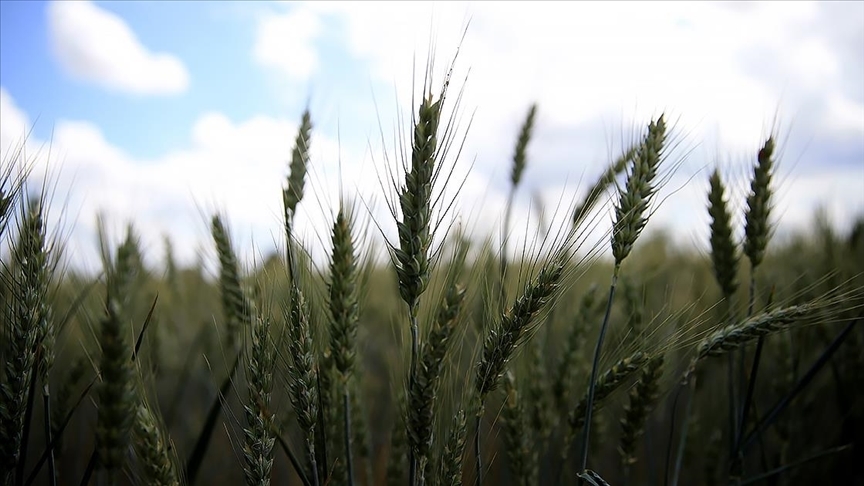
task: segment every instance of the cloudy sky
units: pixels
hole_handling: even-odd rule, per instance
[[[507,2],[443,3],[109,2],[0,2],[0,148],[4,164],[30,131],[25,150],[40,174],[49,169],[63,210],[71,260],[83,268],[96,268],[96,213],[103,213],[117,239],[126,221],[134,221],[153,263],[161,257],[163,235],[171,236],[179,259],[186,264],[211,251],[207,222],[214,210],[226,212],[240,251],[268,253],[280,236],[280,194],[300,116],[308,105],[314,125],[308,195],[298,216],[302,237],[313,246],[324,236],[341,188],[391,236],[395,227],[386,205],[388,168],[399,160],[394,136],[405,131],[431,42],[435,47],[434,83],[436,90],[467,26],[455,68],[448,110],[455,110],[457,141],[466,140],[461,154],[445,161],[464,184],[456,202],[463,223],[481,235],[497,229],[507,195],[512,153],[519,125],[533,101],[539,108],[525,176],[516,198],[514,234],[533,230],[537,200],[550,212],[578,198],[625,142],[638,136],[651,118],[662,113],[675,124],[667,174],[649,230],[668,229],[681,244],[702,246],[707,238],[706,189],[709,172],[718,165],[728,179],[739,213],[756,152],[772,130],[779,135],[781,154],[776,181],[778,235],[806,226],[818,205],[827,208],[834,224],[843,230],[864,213],[864,2],[670,3]],[[598,233],[612,219],[601,212]],[[464,94],[458,107],[453,104],[460,89]]]

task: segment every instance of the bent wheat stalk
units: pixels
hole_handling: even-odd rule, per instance
[[[522,294],[496,325],[490,329],[484,341],[482,357],[476,368],[475,386],[478,402],[476,421],[475,445],[477,485],[482,485],[482,459],[480,447],[480,425],[487,395],[498,387],[507,365],[517,348],[534,327],[535,318],[545,307],[557,291],[564,272],[566,257],[566,252],[560,249],[556,256],[544,265],[536,277],[527,284]]]

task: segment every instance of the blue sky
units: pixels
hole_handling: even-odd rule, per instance
[[[677,149],[669,153],[670,162],[681,162],[662,190],[662,203],[648,229],[669,229],[679,242],[701,246],[707,241],[706,187],[709,170],[719,164],[732,187],[732,203],[740,208],[755,152],[773,128],[780,134],[782,154],[777,179],[778,234],[806,226],[817,206],[824,206],[841,230],[864,212],[864,2],[687,3],[491,2],[466,3],[214,2],[0,2],[0,7],[0,148],[4,164],[27,130],[34,130],[25,148],[40,170],[50,170],[66,207],[71,260],[88,269],[96,265],[95,218],[103,212],[117,232],[130,219],[143,236],[151,261],[159,260],[162,235],[169,235],[185,264],[208,252],[207,215],[223,209],[247,258],[254,247],[266,252],[279,237],[279,193],[301,112],[309,105],[314,125],[308,199],[298,222],[311,245],[323,237],[341,186],[370,205],[370,214],[388,233],[393,230],[379,181],[394,160],[393,133],[410,116],[413,72],[422,70],[432,32],[436,49],[435,84],[455,51],[467,20],[471,19],[456,65],[453,93],[464,87],[464,99],[456,109],[465,124],[473,116],[460,159],[447,161],[466,182],[457,204],[464,223],[481,235],[496,231],[507,195],[512,149],[519,125],[532,101],[538,103],[538,120],[527,169],[514,211],[516,239],[536,223],[531,206],[536,194],[550,210],[560,200],[576,199],[612,156],[662,110],[675,120]],[[600,239],[611,217],[601,214],[596,231]],[[50,141],[52,154],[38,150]]]
[[[29,113],[37,114],[46,120],[35,125],[34,134],[42,139],[50,136],[52,125],[49,121],[59,119],[82,119],[99,126],[107,139],[138,157],[155,157],[166,152],[183,148],[187,143],[193,123],[202,112],[217,110],[233,121],[240,121],[257,115],[274,116],[301,112],[311,89],[308,82],[274,74],[272,70],[257,65],[250,54],[255,42],[255,24],[251,18],[273,10],[267,3],[197,2],[96,2],[99,9],[122,20],[132,31],[142,46],[153,52],[168,53],[182,61],[188,80],[182,89],[157,96],[116,88],[107,89],[90,81],[70,78],[51,51],[49,12],[48,2],[2,2],[2,84]],[[324,88],[344,91],[352,59],[326,39],[317,46],[331,62],[324,64],[316,80],[330,80]],[[158,137],[146,131],[153,126],[159,126]],[[279,91],[293,93],[289,97]]]

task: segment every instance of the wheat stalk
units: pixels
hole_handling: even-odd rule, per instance
[[[633,159],[633,165],[615,208],[616,219],[613,226],[612,243],[612,251],[614,259],[614,266],[605,315],[595,347],[585,413],[583,436],[583,446],[580,471],[586,471],[589,451],[591,421],[599,361],[607,329],[621,264],[629,254],[647,222],[646,211],[656,192],[655,180],[662,157],[667,134],[664,118],[662,114],[657,120],[650,123],[645,138],[637,149]]]
[[[576,317],[572,321],[567,332],[566,342],[563,354],[557,368],[557,374],[553,386],[553,393],[559,413],[564,413],[570,401],[575,378],[580,372],[580,359],[585,339],[584,335],[589,322],[599,313],[596,286],[592,286],[582,295]]]
[[[403,185],[398,189],[398,204],[401,218],[397,218],[398,248],[388,244],[396,273],[400,297],[408,307],[411,337],[411,352],[408,385],[410,389],[416,377],[420,348],[420,339],[417,318],[420,297],[429,284],[433,230],[433,188],[441,168],[441,162],[448,148],[449,125],[444,131],[443,139],[439,141],[439,125],[453,67],[451,65],[438,99],[434,100],[431,90],[424,85],[422,99],[417,111],[416,117],[412,117],[412,137],[410,155],[410,166],[406,163]],[[418,484],[418,465],[413,448],[409,448],[409,483],[413,486]],[[395,208],[391,209],[396,218]]]
[[[565,268],[566,252],[561,249],[553,259],[545,263],[536,277],[526,284],[522,294],[513,305],[489,331],[484,341],[481,359],[476,367],[475,386],[478,402],[476,416],[475,453],[477,485],[482,484],[482,461],[480,452],[480,425],[487,395],[498,387],[507,365],[517,348],[533,330],[536,317],[550,301],[558,289]]]
[[[399,414],[394,414],[393,424],[391,428],[389,455],[386,472],[387,482],[388,486],[400,486],[404,485],[406,474],[406,453],[411,449],[408,445],[407,432],[407,426],[403,424]]]
[[[757,161],[751,182],[751,191],[747,199],[747,210],[745,214],[745,237],[743,249],[751,264],[749,301],[747,315],[753,316],[756,297],[756,271],[763,259],[770,233],[769,223],[773,190],[770,186],[774,161],[775,142],[773,136],[768,138],[757,154]],[[734,431],[733,459],[730,469],[739,482],[743,459],[740,455],[740,444],[749,414],[764,343],[764,336],[759,336],[750,375],[747,380],[747,389],[742,406],[739,421]],[[740,353],[743,371],[744,349]]]

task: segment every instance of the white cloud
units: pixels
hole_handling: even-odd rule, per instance
[[[80,268],[95,270],[99,264],[95,236],[96,214],[104,214],[117,242],[126,223],[132,221],[141,235],[149,258],[155,263],[162,255],[161,237],[166,234],[172,237],[178,258],[184,264],[192,264],[200,254],[211,252],[209,218],[217,211],[225,211],[239,250],[247,262],[251,262],[253,251],[270,252],[274,242],[281,242],[281,189],[288,170],[288,163],[298,121],[260,116],[236,123],[216,112],[203,114],[194,124],[189,145],[150,160],[137,159],[106,140],[99,127],[84,121],[58,120],[51,144],[51,159],[44,150],[37,159],[33,174],[42,175],[46,170],[55,176],[58,200],[68,201],[66,218],[71,219],[70,248],[72,261]],[[297,222],[300,237],[317,245],[319,236],[326,238],[328,225],[338,194],[338,144],[318,133],[312,133],[312,162],[307,179],[308,196],[303,202]],[[17,108],[11,95],[3,87],[0,91],[0,124],[3,128],[3,161],[11,155],[8,145],[23,140],[18,129],[26,125],[26,114]],[[354,194],[354,183],[367,188],[375,185],[375,171],[365,170],[359,160],[364,156],[342,148],[342,156],[356,162],[342,169],[347,193]],[[46,145],[44,141],[31,138],[27,144],[28,152]]]
[[[25,139],[30,129],[30,123],[26,114],[16,105],[14,100],[4,86],[0,86],[0,121],[0,149],[5,152],[13,150],[20,145],[21,141]]]
[[[453,55],[467,18],[472,18],[458,65],[471,70],[464,107],[479,109],[477,123],[486,135],[483,147],[499,144],[500,129],[513,124],[531,101],[537,100],[546,123],[570,127],[623,113],[641,121],[665,108],[681,116],[681,126],[698,139],[714,134],[733,150],[744,149],[763,136],[778,107],[784,112],[799,112],[801,98],[814,97],[824,104],[831,92],[842,106],[851,95],[826,88],[843,82],[840,67],[844,62],[828,44],[828,25],[815,25],[819,5],[802,2],[758,5],[743,10],[718,4],[676,2],[670,3],[510,2],[442,3],[414,2],[394,3],[314,2],[298,8],[316,12],[326,22],[330,34],[340,39],[347,50],[368,63],[371,77],[388,84],[399,84],[402,105],[409,103],[411,94],[402,81],[422,70],[431,29],[436,42],[439,68]],[[806,128],[815,128],[828,121],[825,114]],[[417,69],[411,69],[414,55],[418,60]]]
[[[53,1],[47,7],[48,26],[52,50],[63,68],[72,75],[80,79],[123,92],[146,95],[163,95],[184,92],[189,87],[189,75],[185,66],[176,56],[164,53],[155,53],[148,50],[125,21],[117,15],[102,9],[88,1],[75,2]]]
[[[314,13],[304,8],[297,8],[286,13],[268,15],[261,19],[257,28],[253,54],[256,61],[265,66],[274,68],[297,80],[306,80],[313,74],[318,67],[319,63],[318,53],[314,45],[321,31],[320,21]]]
[[[827,95],[826,118],[829,127],[832,131],[844,134],[849,134],[861,141],[864,134],[864,103],[856,102],[843,97],[834,92]]]
[[[566,177],[571,185],[584,176],[583,188],[600,170],[600,165],[615,153],[608,145],[637,130],[663,109],[675,121],[683,149],[694,149],[677,180],[685,180],[720,157],[734,159],[733,171],[744,176],[760,144],[773,128],[792,137],[786,156],[818,159],[822,154],[807,153],[808,140],[842,137],[846,141],[864,138],[863,86],[843,91],[847,69],[861,64],[830,42],[833,36],[855,38],[836,31],[839,27],[854,34],[854,22],[837,27],[820,16],[822,6],[815,2],[767,3],[742,7],[717,3],[472,2],[414,2],[393,3],[312,2],[303,7],[319,14],[329,35],[339,38],[347,52],[368,63],[368,75],[384,84],[383,97],[388,97],[395,82],[404,118],[411,108],[409,84],[412,72],[421,75],[431,31],[435,41],[438,72],[452,58],[467,18],[472,20],[457,65],[456,87],[470,68],[462,109],[477,110],[464,159],[477,155],[474,177],[479,178],[475,187],[494,191],[477,204],[466,194],[465,198],[494,220],[506,195],[512,146],[525,111],[533,100],[540,105],[525,183],[513,217],[528,218],[529,193],[540,190],[551,206],[562,193],[573,194],[559,182]],[[681,191],[673,194],[658,214],[658,221],[683,229],[704,207],[704,194]],[[848,183],[833,188],[853,189],[864,177],[861,168],[843,174],[832,172],[829,164],[821,163],[820,181],[843,177]],[[841,199],[852,209],[863,206],[859,190],[831,193],[823,182],[825,201]],[[797,204],[790,219],[805,218]],[[843,222],[854,216],[848,210],[837,216]],[[692,216],[679,217],[681,207]]]
[[[437,39],[437,80],[456,48],[468,15],[472,18],[453,82],[456,90],[470,66],[463,110],[478,109],[457,174],[460,179],[476,155],[475,171],[468,175],[457,211],[467,216],[465,222],[483,237],[497,231],[506,197],[513,142],[528,105],[536,100],[540,107],[527,170],[513,213],[514,241],[531,228],[530,194],[539,193],[549,210],[578,198],[617,149],[615,141],[642,131],[643,122],[664,108],[678,123],[679,139],[695,151],[658,195],[663,202],[648,229],[672,228],[681,242],[704,244],[707,225],[705,206],[707,171],[719,160],[727,171],[738,202],[742,199],[754,154],[771,128],[775,112],[794,114],[792,140],[778,177],[777,215],[792,228],[807,222],[815,205],[826,204],[841,227],[863,212],[864,165],[852,163],[842,168],[821,161],[796,175],[795,162],[800,158],[819,159],[823,154],[806,152],[808,140],[857,143],[851,153],[860,155],[864,129],[864,88],[841,89],[849,55],[824,39],[825,25],[814,25],[818,4],[732,6],[700,3],[641,4],[545,3],[365,3],[318,2],[291,6],[289,11],[260,19],[254,55],[259,62],[281,70],[297,81],[313,78],[321,62],[316,44],[337,39],[357,58],[368,62],[369,73],[357,73],[358,85],[365,87],[369,76],[387,86],[376,94],[379,101],[390,97],[395,83],[405,121],[410,107],[412,58],[416,54],[416,72],[422,73],[430,27]],[[150,160],[136,160],[107,142],[95,126],[67,121],[58,123],[56,143],[64,143],[64,166],[81,174],[74,192],[89,195],[82,214],[86,225],[97,208],[109,208],[121,218],[132,218],[153,239],[168,231],[189,260],[200,247],[210,248],[206,220],[214,207],[228,210],[237,243],[247,245],[252,237],[262,247],[279,238],[279,191],[285,174],[297,121],[261,116],[238,121],[215,111],[199,116],[187,147]],[[338,194],[339,146],[321,132],[325,115],[313,111],[313,165],[301,225],[312,246],[321,247],[314,234],[327,238],[327,212]],[[345,192],[377,200],[374,214],[388,233],[393,229],[366,147],[342,146],[341,155]],[[353,133],[369,133],[378,170],[383,162],[376,127],[357,126],[349,119]],[[396,113],[380,112],[388,145],[392,142],[389,124]],[[603,213],[594,235],[600,239],[612,218]],[[26,120],[21,110],[3,110],[4,134],[8,112]],[[554,222],[561,225],[569,215],[563,208]],[[15,104],[6,93],[3,106]]]

